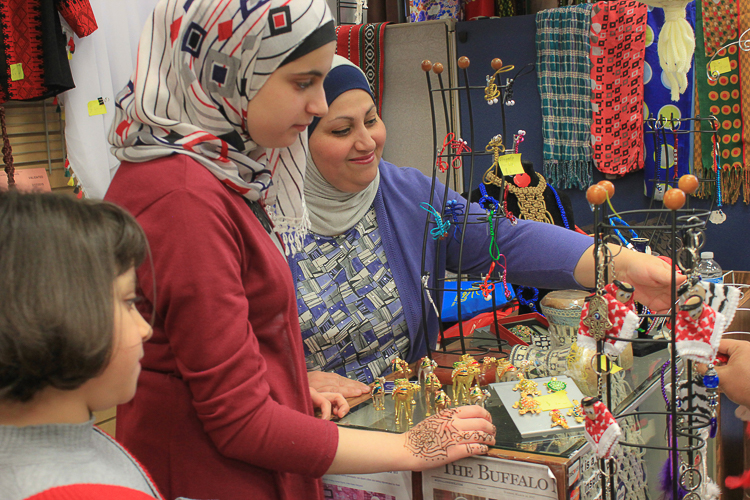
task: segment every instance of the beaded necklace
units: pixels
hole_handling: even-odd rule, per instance
[[[547,209],[544,200],[543,193],[547,185],[545,178],[540,174],[536,172],[539,182],[537,186],[531,187],[521,188],[510,183],[506,183],[506,189],[517,197],[519,206],[519,218],[554,224],[554,221],[550,213]]]

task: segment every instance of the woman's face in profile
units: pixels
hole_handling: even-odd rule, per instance
[[[355,89],[341,94],[329,107],[328,114],[322,118],[309,140],[309,146],[314,161],[321,175],[333,186],[343,192],[355,193],[363,190],[375,179],[386,138],[385,126],[377,114],[377,109],[370,95],[365,90]]]

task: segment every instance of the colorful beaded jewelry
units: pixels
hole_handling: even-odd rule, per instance
[[[573,400],[573,408],[568,411],[567,414],[568,416],[572,416],[577,423],[582,423],[585,417],[584,411],[581,405],[578,400]]]
[[[443,220],[443,219],[433,206],[426,202],[421,202],[420,205],[421,208],[434,216],[435,220],[436,227],[431,230],[430,233],[435,240],[441,240],[447,237],[448,231],[451,224],[450,220]]]
[[[564,382],[560,381],[555,377],[554,377],[544,385],[547,387],[548,393],[553,393],[562,391],[566,390],[567,384]]]
[[[513,404],[512,407],[519,410],[519,414],[523,415],[527,413],[534,413],[538,414],[541,413],[540,403],[533,398],[526,394],[522,394],[520,400]]]
[[[554,409],[549,412],[552,421],[551,426],[553,428],[558,426],[565,429],[569,429],[569,425],[566,418],[560,413],[559,409]]]
[[[458,169],[462,167],[462,154],[472,152],[467,142],[460,138],[455,138],[454,133],[450,132],[445,136],[444,141],[436,162],[440,172],[445,172],[448,168],[448,163],[443,159],[446,155],[446,149],[454,151],[451,155],[456,155],[451,161],[450,166],[455,169]]]
[[[449,200],[446,204],[446,209],[445,213],[446,217],[452,221],[454,228],[453,236],[456,241],[459,241],[457,233],[460,233],[461,229],[460,222],[458,218],[464,214],[463,212],[465,205],[455,200]]]

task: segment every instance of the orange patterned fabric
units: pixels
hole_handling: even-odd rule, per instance
[[[740,87],[742,131],[741,141],[743,150],[744,177],[743,192],[743,198],[746,203],[750,202],[750,52],[739,50],[739,61],[740,73],[739,77]],[[750,28],[750,0],[738,0],[738,7],[739,33],[743,33]]]
[[[717,2],[710,0],[702,0],[702,7],[706,55],[710,57],[722,46],[731,41],[737,38],[737,27],[736,16],[737,0],[728,1],[724,0]]]

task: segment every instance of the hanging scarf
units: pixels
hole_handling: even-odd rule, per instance
[[[306,133],[301,134],[294,144],[286,148],[266,149],[253,142],[246,132],[247,106],[271,74],[309,35],[332,19],[325,0],[260,0],[253,3],[242,0],[161,0],[147,23],[139,43],[140,47],[136,70],[131,81],[116,98],[116,113],[109,136],[114,155],[122,161],[143,162],[177,153],[188,155],[206,167],[224,184],[249,200],[262,202],[285,244],[287,254],[300,248],[304,234],[309,226],[302,189],[307,145]]]
[[[312,152],[308,152],[304,193],[309,213],[312,232],[324,236],[334,236],[342,234],[359,222],[369,209],[377,193],[380,180],[379,169],[374,180],[362,191],[354,193],[340,191],[328,182],[320,173],[312,157]],[[364,72],[346,58],[336,55],[333,60],[332,67],[324,83],[327,102],[329,106],[341,95],[351,90],[364,90],[373,96]],[[309,129],[311,136],[318,124],[315,120]]]
[[[715,115],[720,125],[718,136],[721,152],[719,163],[721,170],[721,190],[723,203],[735,203],[743,192],[745,204],[749,202],[748,182],[750,178],[750,164],[745,161],[746,147],[743,142],[748,124],[743,122],[743,118],[750,119],[748,105],[741,100],[739,48],[735,45],[720,51],[714,60],[727,59],[731,69],[719,76],[717,81],[709,81],[706,71],[707,63],[723,43],[737,40],[738,13],[747,9],[747,0],[698,0],[696,22],[696,76],[701,116]],[[701,155],[700,163],[696,161],[696,172],[701,178],[714,179],[713,160],[713,144],[708,133],[701,137],[701,149],[696,148],[695,155]],[[703,188],[698,194],[704,196],[715,196],[715,183],[703,183]],[[704,123],[703,130],[710,130],[710,125]],[[714,33],[704,33],[710,26]],[[747,87],[746,81],[742,86]]]
[[[363,70],[375,97],[375,103],[378,108],[378,114],[382,116],[382,109],[385,67],[385,55],[384,46],[386,22],[373,24],[342,26],[336,27],[337,39],[337,54],[344,57]]]
[[[592,182],[592,162],[590,139],[591,130],[590,45],[589,38],[592,4],[540,11],[536,16],[536,36],[538,83],[542,104],[544,149],[544,174],[550,184],[556,187],[586,189]]]
[[[659,61],[658,48],[658,41],[665,19],[664,11],[660,8],[648,7],[648,15],[646,31],[645,59],[643,76],[644,86],[644,119],[653,118],[676,119],[692,117],[693,66],[687,74],[688,87],[677,102],[671,101],[671,91]],[[660,179],[663,185],[665,180],[674,178],[674,137],[668,128],[665,132],[667,140],[666,155],[663,153],[664,147],[663,135],[659,135],[659,140],[661,155],[658,162],[660,171],[656,172],[655,135],[651,133],[644,134],[645,157],[644,162],[644,191],[646,196],[652,197],[655,183],[651,179]],[[690,154],[693,135],[697,139],[700,134],[680,134],[678,141],[678,168],[677,177],[690,173]],[[691,2],[686,8],[686,19],[690,26],[695,26],[695,3]],[[692,124],[684,121],[681,125],[681,130],[689,130]],[[646,131],[651,132],[651,128],[645,127]]]
[[[642,124],[643,116],[643,73],[647,6],[635,0],[601,1],[594,5],[591,26],[591,67],[593,119],[591,134],[594,161],[598,170],[604,173],[622,175],[643,168],[642,150],[643,146]]]

